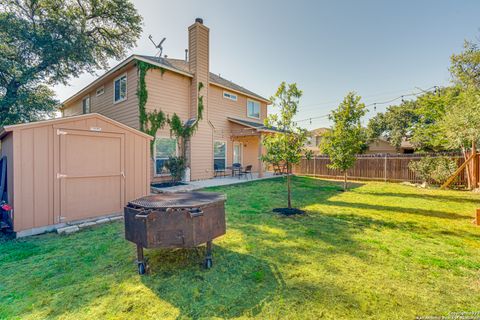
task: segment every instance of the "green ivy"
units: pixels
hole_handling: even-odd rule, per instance
[[[167,120],[170,126],[170,131],[171,135],[174,135],[181,146],[182,156],[185,157],[186,155],[186,143],[190,137],[192,137],[195,132],[198,128],[199,123],[203,118],[204,103],[203,102],[203,96],[200,96],[200,92],[204,86],[201,81],[198,86],[198,107],[197,120],[193,124],[189,126],[183,123],[179,116],[175,112],[172,117],[173,118]]]
[[[137,67],[139,71],[139,81],[137,91],[137,96],[139,100],[139,112],[140,130],[154,137],[159,129],[163,128],[166,123],[169,123],[170,127],[170,133],[176,137],[177,141],[181,142],[183,158],[185,158],[186,141],[192,136],[198,128],[199,121],[203,119],[203,112],[204,108],[203,97],[199,95],[204,86],[202,82],[199,83],[198,88],[198,109],[197,120],[190,126],[184,125],[179,116],[175,112],[170,120],[161,109],[147,112],[145,107],[148,99],[148,93],[145,78],[148,70],[153,69],[159,69],[162,75],[165,71],[165,69],[145,62],[137,60]],[[152,140],[150,146],[151,154],[153,158],[155,140]]]
[[[166,70],[162,68],[142,61],[137,61],[137,67],[139,71],[139,81],[137,91],[137,95],[139,102],[139,112],[140,130],[154,137],[159,129],[164,127],[165,123],[167,122],[167,118],[162,110],[156,110],[147,112],[145,107],[148,99],[148,93],[145,78],[148,70],[153,69],[159,69],[162,75]],[[154,148],[155,140],[150,141],[150,149],[152,158],[154,155]]]
[[[157,116],[149,117],[148,113],[145,108],[148,98],[148,93],[146,85],[146,81],[145,78],[148,70],[152,69],[156,69],[160,70],[162,76],[165,71],[166,70],[162,68],[143,61],[137,61],[137,67],[139,71],[139,82],[137,90],[137,95],[139,102],[139,109],[140,129],[141,131],[147,133],[151,134],[145,130],[147,130],[149,120],[157,118]],[[156,130],[153,135],[155,137]],[[159,128],[164,126],[162,124]]]

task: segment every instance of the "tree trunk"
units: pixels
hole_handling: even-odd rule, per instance
[[[465,167],[465,175],[467,179],[467,189],[470,190],[471,188],[471,177],[469,165],[467,164]],[[465,161],[467,161],[468,157],[468,153],[466,149],[463,149],[463,153]]]
[[[344,179],[343,190],[346,191],[347,191],[347,172],[345,169],[344,174]]]
[[[292,208],[291,203],[291,187],[290,182],[291,184],[291,178],[290,173],[287,173],[287,185],[288,201],[288,208],[290,209]]]
[[[477,169],[478,169],[478,164],[476,154],[476,145],[475,140],[472,140],[472,154],[475,155],[473,159],[472,160],[471,164],[472,170],[471,168],[472,184],[472,189],[474,189],[478,188],[478,184],[479,180]]]

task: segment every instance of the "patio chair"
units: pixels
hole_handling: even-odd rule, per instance
[[[245,170],[240,170],[239,174],[239,178],[242,178],[240,177],[245,176],[248,181],[248,175],[250,175],[250,178],[253,179],[252,172],[252,165],[247,165],[245,168]]]
[[[214,175],[215,177],[220,176],[224,176],[224,178],[226,174],[226,170],[224,169],[220,169],[218,165],[216,164],[214,164]]]
[[[273,164],[274,175],[280,175],[282,174],[282,170],[279,164]]]
[[[232,176],[236,176],[235,175],[240,173],[241,169],[241,164],[239,163],[233,163],[232,166]]]

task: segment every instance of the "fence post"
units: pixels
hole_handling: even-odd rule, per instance
[[[314,155],[313,160],[313,164],[314,168],[313,169],[313,174],[315,178],[316,176],[316,155]]]
[[[384,161],[384,182],[387,182],[387,160],[388,154],[385,154]]]

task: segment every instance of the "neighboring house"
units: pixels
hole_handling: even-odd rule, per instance
[[[374,141],[368,145],[368,149],[364,152],[367,154],[386,154],[384,153],[394,154],[401,153],[399,154],[413,153],[414,151],[413,145],[408,141],[404,140],[398,150],[384,138],[379,138]],[[306,148],[310,150],[316,154],[320,154],[319,147],[318,147],[322,139],[322,135],[331,129],[325,128],[319,128],[309,131],[309,138],[307,143]]]
[[[146,106],[147,112],[158,109],[171,116],[175,111],[183,121],[194,121],[197,116],[198,95],[203,96],[204,107],[203,118],[187,149],[187,157],[190,162],[191,180],[205,179],[214,177],[214,162],[218,168],[224,168],[234,163],[240,163],[244,165],[253,165],[253,171],[263,174],[263,166],[259,158],[263,149],[261,145],[261,135],[269,131],[262,124],[267,115],[267,106],[271,102],[263,97],[209,71],[209,29],[203,23],[202,19],[197,18],[194,24],[188,28],[188,59],[176,59],[138,55],[131,56],[65,101],[62,107],[62,116],[68,116],[93,112],[102,114],[136,129],[140,129],[139,108],[139,101],[137,94],[139,79],[138,61],[142,61],[161,68],[148,70],[145,79],[148,95]],[[169,175],[164,165],[167,158],[178,153],[175,139],[171,138],[168,124],[163,129],[159,130],[156,136],[151,172],[153,181],[163,179]],[[203,83],[204,87],[199,93],[199,83]]]

